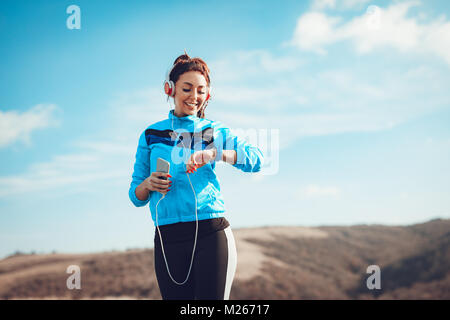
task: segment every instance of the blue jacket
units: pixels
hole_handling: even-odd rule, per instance
[[[233,166],[245,172],[259,172],[263,164],[263,155],[260,149],[239,138],[220,122],[207,119],[203,119],[193,115],[182,117],[175,116],[171,110],[167,119],[152,124],[140,135],[129,193],[129,198],[137,208],[150,202],[149,206],[154,224],[156,216],[155,207],[162,194],[156,191],[151,191],[147,200],[141,200],[136,197],[135,191],[138,186],[156,170],[157,157],[161,157],[169,162],[172,187],[158,206],[158,225],[162,225],[190,221],[195,221],[195,197],[186,173],[186,164],[194,151],[217,148],[217,160],[222,158],[222,150],[235,150],[237,154],[237,161]],[[215,162],[212,161],[189,175],[197,200],[197,212],[198,220],[223,217],[226,210],[218,178],[215,171]],[[175,132],[172,129],[172,121]]]

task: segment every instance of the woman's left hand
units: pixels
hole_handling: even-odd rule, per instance
[[[215,159],[216,155],[216,150],[212,149],[207,149],[209,150],[203,150],[194,152],[191,156],[186,165],[186,172],[188,173],[192,173],[212,160]]]

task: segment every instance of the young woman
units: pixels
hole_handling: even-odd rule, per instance
[[[229,299],[230,291],[236,268],[237,259],[234,239],[229,223],[225,217],[226,210],[215,168],[216,161],[223,161],[245,172],[256,172],[261,169],[263,158],[261,151],[235,135],[223,123],[205,118],[205,109],[208,103],[211,91],[209,69],[206,63],[200,58],[191,58],[185,53],[177,58],[168,74],[164,85],[166,94],[174,99],[175,108],[169,112],[168,118],[151,125],[142,132],[139,139],[129,196],[135,206],[140,207],[148,203],[155,226],[154,251],[155,271],[161,294],[163,299]],[[170,165],[170,173],[155,172],[158,157],[168,161]]]

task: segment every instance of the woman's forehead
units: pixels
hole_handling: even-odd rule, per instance
[[[191,71],[184,73],[179,77],[178,81],[182,84],[186,82],[194,86],[206,86],[207,84],[205,77],[199,72],[195,71]]]

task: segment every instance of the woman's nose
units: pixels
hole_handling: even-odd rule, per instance
[[[194,99],[197,100],[198,96],[198,94],[196,90],[192,90],[193,93],[192,94]]]

